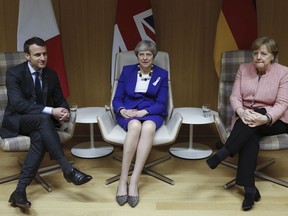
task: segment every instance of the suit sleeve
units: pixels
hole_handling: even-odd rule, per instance
[[[161,85],[158,93],[156,97],[155,102],[154,104],[146,108],[145,108],[149,113],[150,114],[154,115],[155,114],[162,114],[166,115],[167,113],[167,106],[168,88],[168,78],[167,73],[163,78],[162,82],[159,84]]]

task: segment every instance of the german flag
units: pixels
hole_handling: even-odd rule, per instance
[[[214,48],[214,58],[215,68],[219,77],[220,71],[220,67],[221,53],[225,51],[236,50],[244,50],[250,49],[252,42],[256,39],[258,34],[257,29],[257,25],[256,4],[255,0],[223,0],[221,9],[217,25],[215,41]]]

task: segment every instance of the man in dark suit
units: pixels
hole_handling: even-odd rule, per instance
[[[27,40],[24,44],[24,50],[27,61],[7,70],[6,79],[8,102],[5,113],[0,134],[2,138],[14,137],[20,134],[29,136],[31,140],[31,145],[22,168],[16,189],[11,195],[9,201],[13,206],[18,206],[22,208],[30,208],[31,204],[27,199],[26,192],[26,187],[30,184],[37,172],[46,151],[48,151],[51,159],[56,160],[59,164],[67,181],[79,185],[83,184],[91,180],[91,176],[85,174],[73,167],[65,156],[61,145],[59,136],[55,128],[62,121],[67,121],[69,118],[69,110],[68,105],[63,96],[58,77],[56,72],[46,67],[47,59],[47,48],[44,40],[40,38],[34,37]]]

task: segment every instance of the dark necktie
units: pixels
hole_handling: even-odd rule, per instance
[[[43,98],[42,89],[39,76],[39,72],[35,72],[35,85],[36,99],[36,103],[39,104],[43,104]]]

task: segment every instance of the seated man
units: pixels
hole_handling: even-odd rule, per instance
[[[92,177],[81,172],[72,166],[65,156],[61,145],[59,136],[55,128],[62,121],[67,121],[69,118],[69,112],[68,105],[63,96],[57,74],[56,72],[46,67],[47,59],[47,48],[45,42],[40,38],[34,37],[27,40],[24,44],[24,50],[27,61],[14,67],[8,69],[6,75],[6,82],[8,99],[8,103],[5,112],[0,134],[2,138],[15,137],[20,134],[29,136],[31,140],[31,145],[24,162],[16,189],[11,195],[9,201],[14,206],[18,206],[22,208],[30,208],[31,204],[27,199],[26,194],[26,187],[30,184],[37,172],[46,151],[48,151],[51,158],[58,162],[63,172],[65,179],[69,182],[79,185],[86,183],[92,179]]]

